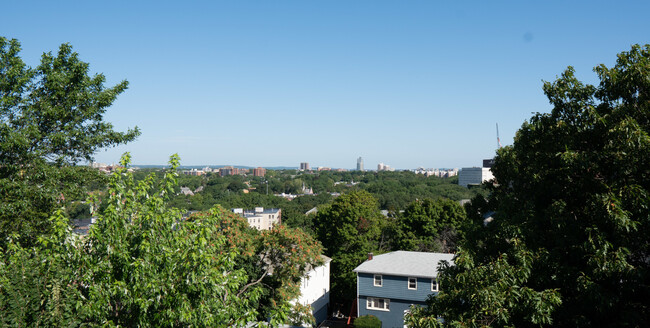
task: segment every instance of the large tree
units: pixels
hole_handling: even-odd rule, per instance
[[[89,75],[89,64],[81,61],[70,45],[62,44],[57,54],[47,53],[43,54],[40,65],[35,68],[28,67],[19,56],[20,45],[17,40],[0,37],[0,243],[4,243],[8,235],[16,234],[25,243],[32,244],[38,235],[48,232],[51,227],[47,219],[60,202],[80,195],[84,181],[98,177],[93,172],[76,164],[83,160],[91,160],[97,150],[134,140],[139,134],[138,128],[122,133],[114,131],[112,125],[103,120],[103,115],[119,94],[126,90],[128,83],[124,81],[108,88],[104,86],[105,78],[102,74]]]
[[[325,254],[332,258],[331,281],[331,287],[333,299],[340,302],[348,302],[354,299],[356,287],[356,277],[352,270],[366,259],[368,253],[386,251],[382,246],[383,229],[387,223],[387,219],[379,212],[377,200],[366,191],[354,191],[337,197],[330,205],[319,210],[313,222],[316,234],[325,249]]]
[[[478,326],[483,324],[529,326],[551,325],[562,327],[621,326],[645,326],[650,320],[650,238],[650,57],[650,45],[635,46],[619,55],[614,67],[599,66],[594,69],[600,80],[598,85],[583,84],[575,76],[571,66],[556,81],[544,83],[544,91],[553,107],[550,113],[536,114],[518,131],[513,145],[499,150],[493,169],[496,182],[486,203],[478,201],[470,212],[475,224],[458,258],[458,268],[444,270],[443,291],[425,313],[444,318],[444,325]],[[484,226],[485,213],[493,213],[493,221]],[[481,275],[481,281],[467,278]]]
[[[448,199],[439,198],[435,200],[429,199],[417,200],[410,204],[398,217],[396,224],[396,234],[392,237],[394,240],[394,248],[398,250],[419,251],[435,251],[451,253],[455,251],[459,230],[466,220],[466,215],[464,209],[458,202]]]

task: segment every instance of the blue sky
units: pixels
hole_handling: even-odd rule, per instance
[[[115,163],[123,152],[130,151],[135,164],[165,164],[170,154],[179,153],[184,165],[298,166],[303,160],[315,166],[354,168],[360,155],[369,169],[382,162],[396,168],[477,166],[494,155],[498,122],[502,144],[511,144],[517,128],[534,113],[552,110],[541,90],[542,80],[553,81],[568,65],[574,66],[578,77],[587,82],[597,83],[592,67],[602,63],[612,66],[618,53],[637,43],[650,43],[650,1],[218,1],[3,1],[0,35],[21,41],[23,60],[36,67],[42,52],[55,51],[61,43],[69,42],[95,73],[104,73],[110,86],[126,78],[131,84],[104,116],[120,131],[137,125],[143,132],[136,142],[96,153],[97,162]]]

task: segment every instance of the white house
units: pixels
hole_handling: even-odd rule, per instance
[[[300,289],[301,295],[295,302],[305,305],[310,305],[317,324],[327,319],[327,315],[329,302],[330,288],[330,266],[331,258],[321,255],[324,264],[317,267],[308,268],[306,276],[302,278]]]

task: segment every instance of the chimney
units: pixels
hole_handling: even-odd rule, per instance
[[[368,253],[368,260],[372,260],[373,258],[373,253]]]

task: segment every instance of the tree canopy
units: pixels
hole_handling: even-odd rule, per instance
[[[19,56],[20,44],[16,39],[0,38],[0,244],[11,234],[19,232],[23,242],[33,242],[39,234],[49,231],[50,226],[47,220],[58,204],[71,196],[79,197],[83,182],[98,178],[94,171],[74,166],[81,160],[91,160],[94,153],[99,149],[132,141],[140,134],[137,128],[122,133],[114,131],[111,124],[103,120],[103,115],[119,94],[126,90],[128,84],[125,80],[110,88],[104,86],[105,78],[101,73],[89,77],[89,65],[81,60],[69,44],[62,44],[57,54],[47,53],[43,54],[40,65],[35,68],[28,67]]]
[[[246,220],[218,206],[202,214],[183,219],[180,212],[165,205],[166,200],[173,191],[176,177],[177,158],[172,158],[172,168],[159,184],[151,177],[136,183],[124,167],[111,176],[108,205],[85,238],[74,237],[61,211],[51,217],[55,232],[39,239],[33,247],[24,247],[12,239],[0,263],[0,324],[12,326],[136,326],[148,327],[171,326],[175,327],[198,326],[245,326],[254,322],[287,323],[293,319],[304,323],[310,313],[295,314],[306,309],[294,306],[291,301],[299,295],[299,284],[308,267],[320,263],[321,245],[300,230],[283,227],[263,232],[250,228]]]
[[[455,251],[458,232],[465,223],[466,217],[464,209],[458,202],[447,199],[425,199],[423,200],[417,200],[409,205],[398,217],[396,224],[396,234],[391,237],[394,241],[394,248],[398,250],[418,251],[431,252],[435,251],[449,253]]]
[[[434,320],[427,321],[435,325],[476,327],[481,326],[545,326],[566,327],[617,326],[643,326],[650,321],[650,260],[650,135],[650,45],[635,46],[619,55],[614,67],[599,66],[594,69],[600,80],[598,86],[581,83],[570,66],[555,82],[545,82],[543,89],[554,109],[549,113],[537,113],[517,133],[513,145],[501,149],[496,157],[493,172],[496,180],[486,201],[477,200],[468,211],[474,224],[456,259],[457,267],[444,269],[443,290],[427,309],[411,318],[415,324],[427,318],[443,317],[444,323]],[[493,221],[484,225],[485,214],[492,214]]]
[[[382,246],[383,228],[387,225],[386,218],[380,213],[376,199],[366,191],[354,191],[337,197],[330,205],[319,210],[314,220],[314,228],[318,239],[323,245],[326,255],[332,257],[331,276],[331,287],[333,299],[340,302],[353,300],[356,288],[356,277],[352,270],[366,259],[369,252],[382,252]]]

